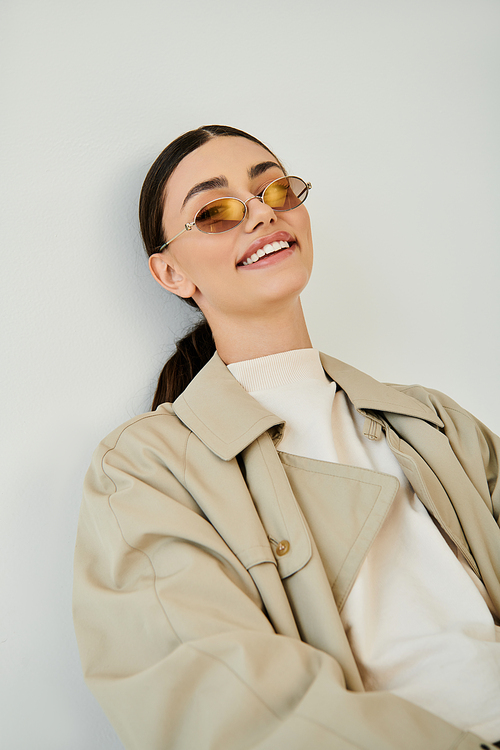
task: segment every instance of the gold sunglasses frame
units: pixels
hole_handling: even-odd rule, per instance
[[[183,229],[170,240],[162,245],[157,252],[161,252],[177,238],[185,232],[190,231],[196,224],[196,220],[199,214],[207,208],[211,203],[230,198],[237,201],[243,205],[244,209],[244,213],[242,219],[234,226],[215,234],[221,234],[230,231],[238,226],[243,222],[247,214],[247,203],[256,198],[265,204],[264,197],[265,192],[274,184],[284,179],[295,179],[299,180],[304,184],[306,193],[304,198],[298,205],[287,209],[271,208],[275,211],[281,212],[293,210],[304,203],[308,196],[309,190],[312,190],[312,184],[295,175],[285,175],[272,181],[258,194],[251,196],[246,202],[233,196],[226,196],[210,201],[199,209],[196,213],[192,222],[186,223]],[[201,228],[197,227],[200,232],[207,234],[212,234],[209,232],[204,232]]]

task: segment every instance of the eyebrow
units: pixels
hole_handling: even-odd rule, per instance
[[[197,184],[190,189],[185,198],[182,205],[181,210],[182,210],[188,201],[194,196],[204,191],[225,187],[228,187],[228,179],[224,176],[218,176],[220,177],[215,177]]]
[[[266,171],[274,167],[276,167],[283,171],[283,169],[277,162],[271,161],[266,161],[253,166],[248,170],[248,175],[250,179],[254,179],[262,174]]]
[[[201,182],[195,185],[188,192],[183,202],[181,209],[182,210],[186,204],[191,198],[200,193],[209,190],[221,188],[226,188],[229,186],[227,178],[223,175]],[[276,167],[282,170],[282,168],[277,162],[271,161],[265,161],[257,164],[249,168],[247,172],[250,179],[254,179],[270,169]]]

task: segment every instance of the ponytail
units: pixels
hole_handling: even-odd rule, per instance
[[[215,352],[215,345],[210,327],[204,318],[180,340],[176,343],[176,350],[166,363],[161,372],[152,405],[152,410],[156,409],[159,405],[165,402],[172,402],[180,395],[195,376],[211,358]]]

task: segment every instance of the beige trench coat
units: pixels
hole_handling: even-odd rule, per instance
[[[365,692],[339,614],[363,560],[388,511],[398,486],[395,478],[367,470],[278,454],[276,448],[283,425],[246,393],[216,355],[175,402],[134,419],[112,433],[96,451],[86,481],[75,556],[74,619],[85,677],[127,748],[139,750],[241,750],[254,749],[323,750],[464,750],[490,747],[485,741],[388,692]],[[387,439],[416,493],[481,577],[500,615],[500,487],[497,475],[500,440],[449,399],[421,387],[385,386],[343,363],[322,355],[324,367],[365,417],[365,433],[375,439]],[[329,529],[333,558],[324,566],[300,509],[300,494],[325,493],[335,512],[335,524]]]

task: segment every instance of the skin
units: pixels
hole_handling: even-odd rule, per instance
[[[211,199],[224,196],[233,196],[247,202],[247,216],[240,225],[226,233],[206,235],[195,227],[179,236],[166,249],[150,257],[150,269],[155,279],[167,290],[183,298],[193,297],[204,314],[212,330],[218,353],[226,364],[295,349],[311,347],[299,296],[310,278],[313,256],[311,230],[308,212],[303,205],[287,212],[277,212],[254,197],[270,182],[283,174],[282,169],[264,148],[246,139],[226,136],[212,139],[184,159],[173,172],[167,184],[163,220],[165,235],[171,237],[180,232],[186,222],[192,222],[196,212]],[[292,246],[249,266],[237,265],[260,246],[277,239],[286,239]],[[183,203],[190,190],[200,183],[223,175],[227,180],[227,186],[203,190]],[[258,176],[251,178],[249,172],[250,167],[270,161],[274,163]]]

